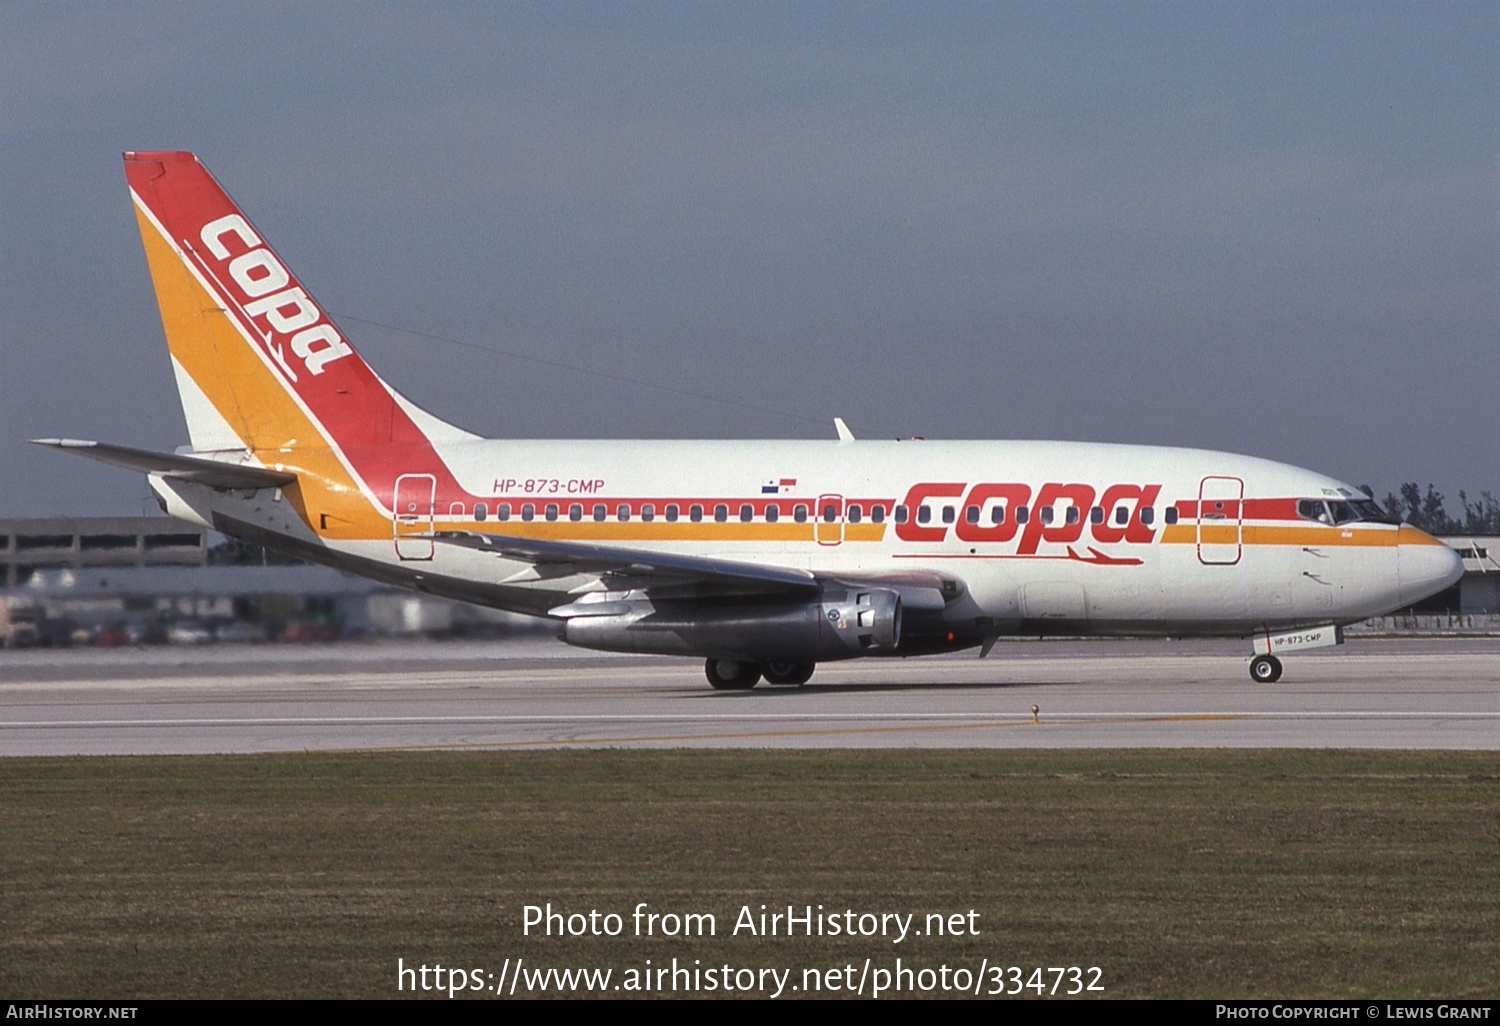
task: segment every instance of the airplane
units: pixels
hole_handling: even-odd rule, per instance
[[[1004,636],[1194,636],[1250,639],[1252,680],[1275,683],[1285,654],[1342,643],[1344,626],[1412,603],[1450,586],[1463,574],[1459,555],[1335,478],[1264,459],[1198,449],[1037,441],[860,440],[838,419],[835,439],[770,441],[486,440],[418,408],[379,377],[193,153],[125,152],[124,163],[191,443],[170,454],[60,437],[35,442],[143,472],[165,513],[237,538],[418,592],[551,618],[564,642],[591,649],[697,657],[717,690],[805,684],[819,662],[865,657],[899,657],[978,648],[982,657]]]

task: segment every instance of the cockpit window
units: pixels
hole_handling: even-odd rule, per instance
[[[1303,499],[1298,501],[1297,510],[1300,517],[1330,526],[1356,522],[1396,524],[1400,521],[1390,516],[1376,503],[1370,499],[1339,500]]]
[[[1332,519],[1328,513],[1325,504],[1320,500],[1305,500],[1299,500],[1297,508],[1299,516],[1325,524],[1332,524]]]
[[[1400,519],[1390,514],[1376,502],[1370,499],[1357,499],[1349,501],[1349,504],[1359,520],[1367,522],[1393,524],[1400,524]]]
[[[1327,505],[1334,524],[1341,524],[1354,521],[1358,518],[1350,503],[1346,501],[1329,501]]]

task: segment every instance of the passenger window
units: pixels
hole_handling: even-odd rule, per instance
[[[1041,522],[1045,525],[1050,525],[1054,519],[1054,507],[1049,505],[1041,509],[1040,514]]]
[[[676,522],[679,518],[679,506],[676,504],[667,504],[664,511],[665,521],[672,522]]]
[[[1166,508],[1164,517],[1166,524],[1174,524],[1178,522],[1178,509],[1174,506],[1170,506]]]
[[[691,522],[697,523],[702,521],[704,512],[702,504],[691,504],[689,514]]]
[[[1115,523],[1120,526],[1127,525],[1129,518],[1129,511],[1124,505],[1116,507],[1114,515]]]
[[[871,515],[871,519],[873,523],[883,523],[885,519],[886,510],[883,504],[876,504],[872,506]]]
[[[1019,524],[1027,524],[1029,517],[1029,508],[1025,505],[1021,505],[1016,508],[1016,522]]]
[[[1105,510],[1101,507],[1096,506],[1090,508],[1090,522],[1095,525],[1102,524],[1105,518]]]
[[[942,522],[945,524],[952,524],[956,516],[956,511],[954,507],[945,505],[942,509]]]
[[[594,504],[592,512],[593,519],[597,522],[601,522],[605,520],[607,516],[607,507],[603,504]]]
[[[655,509],[654,504],[648,504],[643,505],[641,512],[641,517],[643,521],[649,522],[654,520],[655,516]]]
[[[483,503],[476,503],[474,510],[474,517],[477,522],[482,522],[486,520],[488,513],[487,504]]]
[[[521,517],[523,521],[529,522],[533,520],[535,515],[535,508],[533,504],[527,503],[522,505],[521,510]]]
[[[805,523],[808,518],[808,507],[804,504],[798,504],[794,506],[794,521],[798,523]]]
[[[767,505],[765,512],[765,518],[767,522],[774,523],[778,521],[779,517],[779,506],[775,503],[771,503]]]
[[[903,504],[899,504],[894,507],[894,519],[897,524],[903,524],[907,522],[909,518],[909,514],[908,507]]]
[[[931,508],[924,504],[918,508],[917,515],[917,522],[920,524],[926,524],[930,522],[931,518]]]
[[[838,506],[831,504],[823,506],[822,517],[825,522],[830,523],[835,522],[838,518]]]
[[[728,509],[727,504],[715,504],[714,511],[714,519],[718,522],[723,522],[727,521],[728,513]]]
[[[752,504],[741,504],[739,511],[739,518],[741,522],[752,522],[754,513]]]
[[[499,521],[508,521],[511,516],[511,508],[508,503],[504,503],[497,506],[496,516]]]
[[[618,521],[624,522],[629,520],[631,515],[630,505],[622,503],[617,506],[616,515]]]
[[[862,518],[862,507],[857,504],[851,504],[847,509],[847,518],[850,523],[859,523]]]
[[[558,504],[550,503],[545,506],[545,517],[547,521],[552,522],[558,520],[559,510]]]
[[[980,519],[980,507],[971,505],[965,508],[965,519],[968,524],[977,524]]]
[[[1154,507],[1142,507],[1139,512],[1140,520],[1143,525],[1150,526],[1154,521]]]
[[[991,508],[990,515],[991,524],[998,525],[1004,522],[1005,518],[1005,506],[997,504]]]
[[[581,504],[574,503],[569,506],[569,520],[576,522],[582,520],[583,510]]]
[[[1078,523],[1080,519],[1080,511],[1078,507],[1069,505],[1066,509],[1065,520],[1068,525],[1074,525]]]

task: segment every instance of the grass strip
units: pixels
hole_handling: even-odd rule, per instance
[[[539,967],[700,965],[828,969],[854,964],[969,967],[1100,966],[1108,997],[1493,997],[1500,993],[1500,772],[1494,753],[1340,751],[703,750],[414,753],[0,760],[0,993],[7,997],[396,997],[397,963],[497,971],[507,957]],[[742,907],[866,913],[947,914],[977,911],[978,935],[890,938],[731,934]],[[523,906],[548,904],[561,913],[618,912],[625,927],[620,937],[522,936]],[[653,912],[714,914],[715,937],[635,937],[631,913],[641,901]]]

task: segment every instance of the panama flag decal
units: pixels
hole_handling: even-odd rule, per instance
[[[771,478],[764,482],[761,489],[761,494],[779,494],[791,491],[797,485],[797,478]]]

